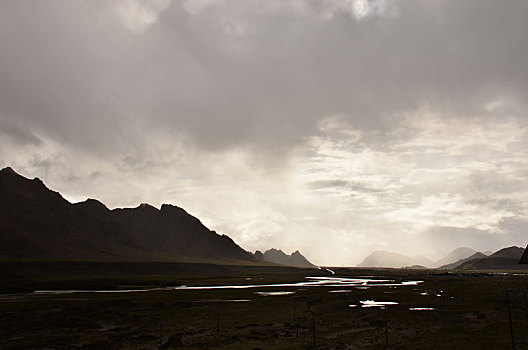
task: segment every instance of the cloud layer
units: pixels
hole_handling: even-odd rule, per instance
[[[319,264],[356,264],[374,248],[411,253],[417,250],[433,257],[461,245],[490,250],[509,244],[525,244],[521,235],[527,224],[527,150],[528,41],[528,3],[517,1],[403,1],[363,0],[219,1],[44,1],[0,2],[0,165],[11,165],[27,176],[38,176],[74,201],[96,196],[112,207],[168,202],[183,206],[217,230],[228,234],[247,249],[266,249],[272,246],[289,250],[299,249]]]

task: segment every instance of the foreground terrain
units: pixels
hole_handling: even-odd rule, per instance
[[[26,292],[5,291],[0,297],[0,349],[160,349],[207,349],[313,349],[385,349],[421,349],[510,349],[511,345],[507,295],[508,290],[516,349],[528,349],[528,306],[526,296],[528,277],[525,273],[444,273],[431,270],[376,270],[339,268],[334,271],[329,270],[234,266],[228,267],[165,265],[156,275],[152,272],[161,266],[141,267],[132,265],[119,268],[94,264],[63,266],[61,275],[53,277],[46,271],[57,266],[2,264],[4,287],[24,288]],[[191,286],[239,286],[234,288],[201,289],[169,288],[182,285]],[[373,305],[370,301],[395,303],[383,308]],[[33,293],[27,291],[40,288],[64,290]],[[246,288],[242,286],[280,284],[274,286]],[[8,276],[24,276],[24,283]],[[108,292],[103,293],[84,290],[99,288]],[[149,289],[155,290],[130,292],[124,290]],[[117,278],[126,271],[128,278]],[[310,280],[305,277],[324,277]]]

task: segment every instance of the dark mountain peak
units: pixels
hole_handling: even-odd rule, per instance
[[[103,203],[96,199],[91,198],[87,198],[84,202],[85,203],[90,203],[96,205],[101,205],[105,207],[106,209],[106,205],[103,204]]]
[[[261,254],[264,260],[267,261],[287,265],[306,267],[311,267],[315,266],[306,259],[298,250],[293,253],[289,255],[285,254],[282,250],[273,248],[271,248],[264,253],[260,253],[259,251],[255,252],[255,256],[258,261],[260,255],[257,256],[257,252]]]
[[[77,217],[83,222],[83,226],[86,228],[92,225],[98,225],[102,221],[109,221],[108,218],[111,212],[103,203],[95,199],[91,199],[89,198],[82,202],[74,203],[72,206]],[[108,230],[100,226],[96,228],[92,228],[92,234],[97,235],[97,233],[103,231],[106,233],[102,235],[104,236],[106,235],[107,231],[112,231],[117,232],[120,230],[118,228],[114,227]]]
[[[524,253],[526,249],[514,246],[501,249],[489,256],[468,261],[457,267],[457,269],[466,270],[509,270],[518,269]]]
[[[502,257],[509,258],[520,259],[524,252],[524,249],[516,246],[511,246],[499,250],[491,255],[490,254],[490,258]]]
[[[19,174],[14,171],[11,167],[6,167],[0,170],[0,175],[6,176],[7,175],[16,175],[20,176]]]
[[[226,235],[219,235],[205,227],[199,220],[179,207],[165,204],[160,210],[145,202],[135,208],[121,208],[110,210],[100,201],[92,199],[73,204],[63,198],[60,193],[49,190],[40,179],[36,178],[32,180],[17,174],[10,168],[5,168],[0,171],[0,258],[61,259],[101,259],[164,260],[195,259],[255,261],[253,255],[245,251]]]
[[[27,178],[24,176],[19,174],[10,167],[7,167],[0,170],[0,178],[8,181],[12,184],[14,180],[18,183],[22,183],[23,182],[27,183],[36,184],[47,189],[48,189],[40,178],[36,177],[32,179]]]
[[[23,176],[19,174],[10,167],[7,167],[0,170],[0,180],[7,181],[30,181],[30,180]]]
[[[26,178],[15,172],[12,168],[8,167],[1,169],[0,172],[0,185],[8,187],[18,187],[22,182],[26,182],[30,181],[30,180]]]
[[[104,204],[98,200],[90,198],[89,198],[84,201],[73,204],[76,206],[81,206],[89,209],[109,211],[105,204]]]
[[[164,204],[166,203],[162,204],[160,211],[164,211],[181,212],[187,214],[187,213],[183,208],[170,204]]]
[[[198,221],[198,219],[191,215],[186,211],[182,208],[174,205],[168,204],[162,204],[160,211],[163,213],[161,214],[168,215],[178,217],[189,217]]]
[[[162,204],[160,211],[165,220],[182,222],[186,222],[195,225],[202,226],[205,228],[199,219],[190,214],[182,208],[174,205],[168,204]],[[215,234],[217,232],[211,231]]]
[[[221,234],[223,235],[219,236],[225,240],[227,240],[234,243],[234,240],[233,242],[232,238],[225,234]],[[215,234],[217,234],[216,231],[210,231],[213,232]]]
[[[123,208],[123,210],[130,211],[138,213],[140,213],[140,215],[156,215],[160,213],[160,210],[153,206],[147,203],[141,203],[140,205],[134,208]]]
[[[155,210],[157,211],[158,209],[148,203],[142,203],[136,208],[140,209]]]
[[[528,244],[526,248],[527,249],[525,249],[523,254],[520,259],[519,264],[528,264]]]
[[[48,192],[55,196],[57,196],[63,199],[62,195],[59,192],[51,190],[51,189],[47,187],[45,183],[38,177],[36,177],[31,180],[30,181],[34,189],[35,188],[36,189],[44,192]]]
[[[259,262],[265,261],[264,255],[263,254],[260,250],[256,250],[254,254],[255,260]]]
[[[30,179],[19,174],[11,168],[9,167],[0,170],[0,187],[7,191],[4,193],[5,199],[10,198],[6,203],[11,203],[11,205],[23,207],[30,204],[27,201],[39,203],[39,205],[46,206],[50,209],[52,208],[56,209],[70,203],[65,199],[58,192],[51,190],[44,184],[42,180],[37,177]]]

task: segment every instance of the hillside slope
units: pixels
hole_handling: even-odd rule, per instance
[[[500,269],[504,270],[527,269],[527,265],[520,265],[519,262],[524,252],[523,248],[511,246],[511,247],[504,248],[484,258],[471,260],[460,265],[456,268],[463,270],[491,270]]]
[[[253,255],[240,247],[227,236],[218,234],[208,229],[197,219],[180,208],[170,205],[163,205],[160,210],[145,203],[136,208],[116,209],[110,210],[102,203],[92,198],[80,203],[72,204],[58,193],[47,188],[41,180],[37,178],[30,180],[18,174],[10,168],[0,169],[0,260],[90,260],[94,261],[121,260],[147,261],[220,260],[255,261]]]

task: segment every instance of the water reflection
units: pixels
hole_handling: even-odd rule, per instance
[[[377,286],[406,286],[417,285],[424,282],[422,281],[405,281],[397,282],[393,280],[366,278],[355,278],[333,277],[306,277],[307,281],[292,283],[264,284],[252,284],[230,285],[202,286],[184,286],[172,287],[176,290],[199,290],[222,289],[238,289],[259,288],[282,287],[337,287],[339,288],[346,287],[365,288]]]
[[[270,292],[256,292],[254,293],[260,295],[265,296],[274,296],[291,295],[295,293],[296,292],[280,291],[274,291]]]
[[[320,287],[339,288],[333,292],[340,292],[351,291],[343,288],[367,289],[373,287],[392,287],[420,285],[424,281],[399,281],[384,279],[379,279],[368,277],[355,278],[335,277],[317,277],[306,277],[305,281],[290,283],[256,284],[222,285],[201,285],[189,286],[185,285],[161,288],[124,289],[106,290],[38,290],[28,295],[44,295],[63,294],[86,293],[131,293],[138,292],[161,291],[191,290],[237,289],[266,288],[292,288],[315,287]],[[251,280],[246,278],[245,281]]]
[[[380,302],[372,300],[368,300],[364,301],[360,301],[360,304],[361,302],[363,308],[376,307],[381,307],[383,308],[389,305],[397,305],[398,303],[399,302],[387,301],[380,301]]]

